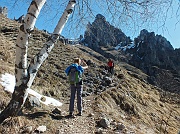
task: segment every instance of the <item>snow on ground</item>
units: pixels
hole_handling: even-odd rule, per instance
[[[28,93],[34,96],[42,103],[46,105],[58,106],[62,106],[62,103],[57,100],[56,100],[53,98],[46,96],[40,94],[33,90],[29,88],[27,89]],[[4,88],[4,90],[8,92],[13,93],[15,85],[15,76],[11,75],[12,74],[4,73],[6,74],[2,74],[0,81],[0,83]],[[45,101],[42,101],[43,100]]]
[[[126,51],[128,49],[134,48],[135,47],[134,43],[126,45],[127,46],[121,46],[121,43],[119,44],[115,47],[115,50],[119,50],[120,49],[124,51]]]

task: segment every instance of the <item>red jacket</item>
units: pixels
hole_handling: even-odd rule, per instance
[[[114,65],[113,61],[108,61],[108,63],[107,63],[109,67],[113,67]]]

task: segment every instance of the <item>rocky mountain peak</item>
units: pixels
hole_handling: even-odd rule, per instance
[[[155,33],[153,32],[148,32],[147,30],[143,29],[138,37],[134,39],[134,47],[130,47],[132,48],[126,50],[126,52],[131,54],[132,57],[129,59],[129,63],[134,66],[140,69],[144,72],[150,76],[150,80],[153,84],[162,88],[166,90],[175,92],[179,92],[179,77],[180,71],[179,73],[180,63],[179,65],[180,60],[178,59],[180,51],[178,50],[175,51],[170,42],[164,37],[160,35],[155,35]],[[174,79],[175,74],[178,79]],[[166,76],[163,75],[166,74]]]
[[[96,50],[100,47],[114,46],[114,47],[121,43],[122,44],[124,45],[130,42],[132,42],[131,41],[130,37],[128,37],[119,29],[113,26],[107,21],[106,20],[104,16],[100,14],[97,14],[95,18],[94,22],[90,23],[88,23],[85,33],[84,38],[85,38],[84,43],[88,45],[91,48],[95,50]]]
[[[99,20],[106,21],[106,19],[103,15],[99,14],[97,14],[95,18],[95,20]]]
[[[134,47],[133,47],[126,51],[130,53],[133,55],[131,61],[136,67],[134,61],[137,62],[138,60],[138,65],[142,64],[143,62],[143,66],[139,67],[142,69],[146,66],[146,67],[150,65],[155,65],[160,67],[164,69],[174,69],[176,68],[174,65],[172,58],[174,53],[174,49],[170,43],[166,38],[161,36],[162,35],[155,35],[155,33],[153,32],[148,32],[147,30],[143,29],[142,31],[141,29],[140,35],[136,38],[134,40]],[[139,63],[140,61],[140,64]]]
[[[168,42],[166,38],[162,36],[157,34],[156,36],[154,32],[149,32],[145,29],[144,29],[140,31],[140,35],[136,38],[135,39],[137,44],[135,45],[138,45],[138,42],[144,41],[143,42],[148,42],[149,46],[148,47],[162,48],[160,49],[164,50],[174,50],[174,49],[169,41]],[[143,43],[145,44],[147,43]]]

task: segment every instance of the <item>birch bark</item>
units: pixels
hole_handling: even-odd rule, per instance
[[[16,54],[15,69],[16,83],[15,87],[11,100],[5,109],[1,112],[0,117],[0,123],[1,123],[7,118],[10,116],[14,116],[18,114],[18,113],[21,109],[28,95],[27,90],[27,83],[29,79],[29,76],[27,70],[27,57],[28,43],[28,39],[30,35],[34,28],[35,23],[40,12],[46,0],[32,0],[32,1],[28,9],[27,15],[26,15],[23,23],[20,27],[16,43]]]
[[[59,33],[60,35],[66,23],[67,22],[70,15],[73,11],[74,5],[75,7],[76,1],[74,0],[70,0],[64,12],[63,13],[63,14],[59,20],[58,23],[55,28],[53,33],[49,38],[47,42],[41,50],[35,57],[31,62],[29,67],[28,69],[29,75],[30,73],[30,78],[28,83],[28,87],[30,87],[31,86],[34,79],[36,75],[39,68],[44,61],[48,56],[54,46],[54,44],[59,38]]]

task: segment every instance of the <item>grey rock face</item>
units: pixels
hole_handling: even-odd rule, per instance
[[[110,23],[106,21],[106,20],[104,16],[100,14],[97,14],[95,19],[93,23],[91,24],[90,22],[87,26],[87,28],[85,32],[84,38],[85,38],[84,42],[86,45],[87,43],[89,47],[95,49],[93,50],[97,50],[99,47],[104,46],[108,47],[109,46],[116,46],[121,43],[125,45],[131,42],[131,41],[130,37],[127,37],[120,29],[113,27],[115,26],[110,25]]]
[[[145,29],[141,31],[139,36],[138,37],[134,39],[134,47],[131,48],[126,51],[132,55],[129,61],[130,64],[140,69],[144,72],[150,76],[149,81],[149,82],[166,90],[175,92],[179,92],[180,87],[179,86],[179,82],[173,78],[175,74],[178,79],[180,76],[180,70],[179,72],[180,66],[180,58],[178,58],[180,55],[180,49],[174,49],[170,43],[166,38],[161,36],[162,35],[157,35],[156,36],[154,32],[149,32]]]

